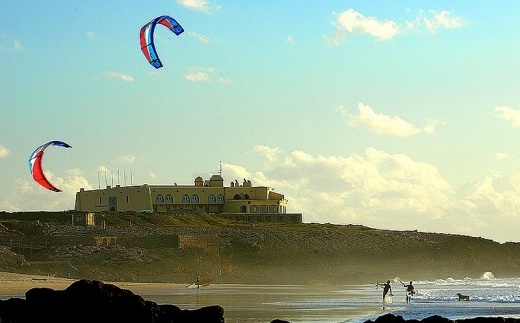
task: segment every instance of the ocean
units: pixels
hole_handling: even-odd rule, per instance
[[[140,294],[146,299],[161,304],[173,304],[185,309],[194,309],[211,305],[221,305],[225,311],[226,323],[265,323],[277,318],[294,323],[327,323],[348,322],[359,323],[389,313],[401,316],[406,319],[421,319],[434,315],[438,315],[451,319],[457,319],[484,316],[496,316],[520,318],[520,278],[496,278],[489,272],[478,278],[452,279],[440,279],[432,281],[414,281],[414,286],[418,292],[412,299],[410,304],[405,304],[405,289],[397,278],[391,279],[393,295],[391,304],[381,304],[382,288],[376,288],[375,283],[362,285],[330,285],[324,286],[284,285],[275,286],[267,285],[239,285],[213,284],[199,289],[178,288],[156,295],[152,294]],[[470,296],[470,301],[459,301],[457,293]]]

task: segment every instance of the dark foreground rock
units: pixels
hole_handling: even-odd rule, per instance
[[[75,282],[64,290],[55,290],[47,288],[33,288],[26,292],[25,299],[11,298],[0,302],[0,323],[7,323],[52,322],[57,323],[73,322],[80,323],[94,322],[101,323],[115,323],[119,322],[130,323],[174,323],[195,322],[224,323],[224,309],[218,305],[204,307],[194,310],[185,310],[173,305],[161,305],[148,301],[128,290],[122,289],[116,286],[98,281],[80,280]]]

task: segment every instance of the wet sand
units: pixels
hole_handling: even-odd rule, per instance
[[[349,301],[361,296],[362,292],[350,286],[298,286],[294,285],[282,286],[258,285],[212,284],[199,290],[186,288],[187,284],[161,283],[105,282],[129,290],[145,299],[160,304],[174,304],[183,309],[195,309],[206,306],[219,305],[224,308],[226,321],[230,323],[246,322],[251,323],[269,322],[276,318],[284,319],[293,322],[319,322],[323,323],[340,322],[356,322],[364,317],[376,315],[381,312],[381,307],[363,307],[348,305]],[[49,276],[28,275],[0,272],[0,299],[4,300],[13,297],[25,298],[25,292],[32,288],[43,287],[58,290],[65,289],[76,280]],[[333,302],[334,306],[323,305],[320,301]]]
[[[0,299],[5,299],[5,295],[17,295],[24,296],[26,291],[32,288],[38,288],[43,287],[58,290],[66,289],[71,284],[78,279],[69,279],[60,277],[37,275],[30,275],[4,272],[0,272]],[[161,290],[169,290],[177,288],[185,288],[185,284],[146,283],[118,282],[104,282],[112,284],[124,289],[128,289],[138,295],[150,293],[160,293]]]

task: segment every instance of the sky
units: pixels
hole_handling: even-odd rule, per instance
[[[0,20],[0,212],[73,210],[76,191],[115,185],[191,185],[197,175],[208,179],[221,170],[225,185],[247,178],[256,186],[272,187],[288,199],[288,212],[302,213],[304,222],[366,225],[378,229],[407,230],[468,235],[503,242],[520,242],[520,18],[520,3],[509,1],[344,1],[328,0],[287,1],[175,0],[138,1],[129,0],[51,1],[29,0],[2,4]],[[139,30],[146,23],[161,15],[170,15],[186,29],[179,37],[160,25],[154,30],[155,47],[164,67],[155,70],[140,51]],[[34,183],[28,168],[28,157],[35,148],[51,140],[63,140],[74,148],[48,147],[42,164],[48,179],[63,192],[52,192]]]

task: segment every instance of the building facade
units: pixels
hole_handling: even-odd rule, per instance
[[[217,215],[227,218],[240,221],[263,222],[279,222],[302,223],[302,214],[298,213],[287,214],[287,201],[283,194],[274,192],[273,188],[261,186],[254,187],[251,182],[245,179],[241,185],[238,181],[231,182],[229,186],[224,186],[222,175],[213,175],[209,180],[205,180],[201,177],[197,177],[194,181],[194,185],[158,185],[122,186],[118,185],[114,187],[108,186],[104,189],[92,190],[86,190],[82,188],[76,194],[75,211],[94,212],[109,211],[114,212],[135,211],[161,213],[188,212],[203,212]]]

